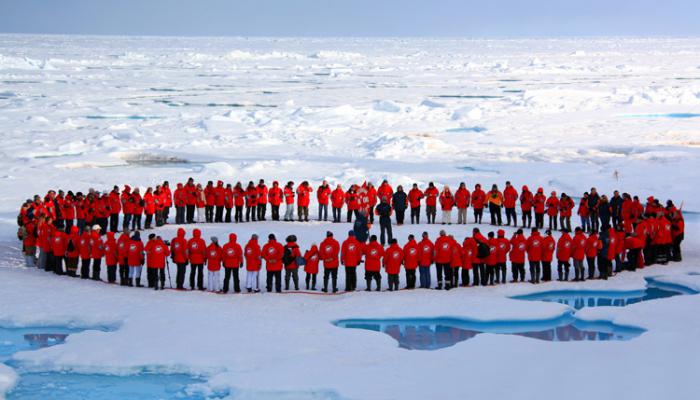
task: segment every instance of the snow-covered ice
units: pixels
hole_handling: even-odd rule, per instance
[[[1,326],[40,326],[111,327],[112,331],[89,330],[71,335],[63,345],[16,353],[11,360],[22,371],[66,371],[131,375],[145,371],[203,375],[210,390],[226,389],[239,398],[263,393],[273,396],[373,399],[408,398],[507,398],[696,399],[695,376],[700,368],[698,295],[685,295],[617,307],[583,308],[576,318],[640,327],[648,331],[630,341],[549,343],[516,336],[484,334],[439,351],[417,352],[398,348],[390,336],[336,327],[331,322],[346,318],[461,317],[481,320],[554,318],[572,310],[562,304],[510,299],[515,295],[558,289],[643,290],[645,276],[699,290],[700,257],[697,175],[699,169],[700,119],[661,117],[668,114],[700,114],[700,39],[629,38],[500,40],[428,39],[158,38],[0,35],[0,310]],[[21,200],[51,188],[104,190],[118,184],[146,187],[166,179],[174,183],[191,176],[197,181],[304,180],[346,184],[364,180],[425,184],[492,183],[537,186],[577,195],[593,186],[606,193],[616,190],[671,199],[688,211],[684,262],[620,275],[606,282],[561,283],[390,293],[357,293],[328,296],[294,294],[222,295],[138,290],[74,280],[20,267],[15,219]],[[237,226],[203,226],[205,238],[235,230],[243,240],[253,233],[297,234],[304,248],[331,229],[342,239],[349,226],[314,222],[307,225],[262,223]],[[0,395],[15,385],[16,370],[0,363]],[[439,227],[396,228],[398,238],[427,229],[434,237]],[[448,227],[459,239],[467,233],[464,227]],[[173,226],[161,229],[165,237],[175,234]]]

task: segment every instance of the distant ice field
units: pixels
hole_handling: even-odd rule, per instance
[[[167,178],[173,181],[191,176],[198,180],[303,179],[343,183],[388,178],[395,184],[416,182],[501,184],[509,179],[517,185],[541,186],[578,195],[594,185],[606,192],[616,188],[644,195],[653,194],[685,203],[685,209],[700,209],[691,181],[699,166],[700,120],[691,116],[700,113],[700,39],[544,39],[522,40],[407,39],[156,38],[0,35],[0,135],[3,144],[0,156],[0,210],[15,211],[20,200],[50,187],[107,189],[117,182],[148,186]]]

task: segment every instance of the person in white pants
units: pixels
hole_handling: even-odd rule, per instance
[[[208,271],[208,280],[207,287],[209,291],[213,292],[217,292],[221,289],[219,288],[220,278],[220,271]]]
[[[246,280],[246,287],[249,292],[251,291],[255,291],[255,292],[259,291],[259,271],[247,271]]]
[[[206,204],[206,198],[203,190],[201,184],[197,184],[196,188],[197,188],[199,198],[198,201],[201,204]],[[197,207],[197,218],[196,222],[201,223],[205,221],[205,209],[206,208],[202,207],[203,208]]]

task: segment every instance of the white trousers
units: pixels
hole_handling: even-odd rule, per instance
[[[249,289],[255,290],[259,290],[259,284],[258,280],[259,276],[259,271],[247,271],[246,280],[246,288]]]
[[[215,292],[220,290],[220,271],[208,271],[208,278],[207,287],[209,291]]]
[[[201,223],[204,221],[205,221],[205,208],[197,208],[197,218],[196,222]]]
[[[449,211],[442,210],[442,223],[447,224],[447,223],[451,223],[451,210]]]

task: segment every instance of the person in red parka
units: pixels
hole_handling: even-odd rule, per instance
[[[451,288],[455,288],[459,286],[459,270],[462,266],[463,262],[463,250],[461,245],[455,240],[453,235],[449,235],[452,242],[451,255],[450,263],[451,273],[451,279],[450,284]]]
[[[153,189],[150,187],[148,187],[143,197],[144,206],[144,210],[146,217],[144,227],[147,231],[152,228],[153,217],[156,211],[156,200],[153,193]]]
[[[78,262],[80,254],[80,239],[79,228],[76,226],[71,226],[70,233],[67,238],[66,253],[66,274],[71,277],[77,277],[77,270]],[[126,238],[128,241],[128,232]],[[122,284],[125,284],[125,280],[124,280]],[[128,273],[128,267],[127,270]]]
[[[257,188],[257,221],[266,221],[266,215],[269,191],[263,179],[260,179]]]
[[[503,192],[503,205],[505,209],[506,219],[506,225],[510,225],[512,219],[513,226],[517,226],[517,217],[515,209],[518,198],[518,193],[516,189],[512,186],[510,181],[506,181],[506,186]]]
[[[599,251],[602,247],[602,244],[598,237],[597,231],[592,231],[586,240],[586,245],[585,253],[588,269],[588,279],[590,280],[594,279],[596,267],[596,260],[598,256]]]
[[[493,232],[488,232],[488,239],[487,243],[489,247],[489,255],[485,258],[486,270],[486,285],[494,285],[494,278],[496,278],[497,260],[498,253],[497,252],[498,243]]]
[[[528,186],[524,185],[522,188],[521,193],[519,198],[522,214],[522,224],[523,228],[531,228],[532,218],[532,210],[534,203],[534,199],[533,195],[529,190]]]
[[[657,212],[656,225],[658,228],[655,236],[652,242],[652,246],[654,247],[655,262],[664,265],[666,265],[670,259],[671,255],[671,250],[673,243],[672,225],[670,221],[663,212]]]
[[[544,222],[545,204],[547,200],[542,187],[538,188],[536,193],[533,197],[533,201],[532,202],[535,214],[535,227],[539,229],[544,229]]]
[[[258,243],[258,236],[254,233],[244,249],[244,254],[246,265],[247,276],[246,277],[246,288],[248,293],[254,292],[258,294],[259,290],[258,277],[261,264],[261,249]]]
[[[443,281],[444,283],[444,287],[448,290],[450,289],[450,283],[452,279],[450,263],[452,255],[451,251],[452,245],[452,241],[444,230],[440,230],[439,236],[436,240],[434,249],[435,253],[435,260],[437,275],[437,290],[443,290]],[[444,275],[444,281],[443,280],[443,273]]]
[[[454,197],[451,192],[449,186],[445,185],[441,191],[439,199],[441,207],[442,213],[442,223],[443,225],[447,224],[451,225],[451,218],[452,208],[454,207],[455,203]]]
[[[490,254],[490,247],[488,241],[488,239],[481,234],[479,228],[472,228],[472,237],[474,240],[476,245],[477,251],[472,261],[473,265],[473,280],[475,286],[481,285],[486,286],[488,280],[488,276],[485,269],[485,260]]]
[[[417,184],[414,183],[411,190],[409,191],[408,196],[409,205],[411,210],[411,224],[419,224],[420,218],[420,214],[421,200],[424,196],[423,192],[419,189]]]
[[[319,258],[319,254],[318,247],[314,242],[309,249],[304,254],[305,263],[304,268],[305,276],[306,290],[316,290],[316,285],[318,270]]]
[[[552,191],[550,197],[546,200],[545,205],[547,210],[547,214],[549,219],[549,230],[557,230],[557,219],[559,208],[559,200],[556,195],[556,191]]]
[[[144,245],[140,238],[140,234],[137,230],[130,239],[128,243],[127,252],[127,260],[129,268],[128,282],[128,286],[134,286],[134,280],[137,287],[142,287],[141,283],[141,273],[145,259],[144,252]]]
[[[81,264],[81,274],[80,272],[81,279],[88,279],[90,275],[91,247],[90,249],[91,237],[91,231],[90,226],[86,226],[82,233],[80,237],[79,244]]]
[[[352,216],[354,215],[356,219],[359,214],[359,197],[357,193],[357,185],[352,185],[346,193],[345,191],[345,201],[347,208],[347,221],[348,223],[352,222]]]
[[[243,252],[241,247],[237,242],[237,236],[234,232],[229,235],[229,241],[223,246],[222,253],[222,259],[225,272],[223,287],[223,293],[228,293],[231,277],[233,277],[233,286],[235,294],[240,292],[239,269],[243,267]]]
[[[205,290],[204,285],[203,272],[203,268],[206,258],[206,246],[205,242],[201,237],[201,231],[198,229],[193,229],[193,237],[187,242],[187,248],[188,260],[191,266],[189,280],[191,290],[195,290],[195,275],[197,279],[197,288],[201,291]]]
[[[429,224],[435,224],[436,212],[437,200],[440,194],[438,190],[435,186],[433,182],[429,182],[428,188],[426,188],[424,192],[424,196],[426,199],[426,215]]]
[[[148,287],[158,291],[159,287],[158,282],[160,282],[160,289],[164,291],[165,285],[165,273],[166,259],[170,254],[170,250],[161,237],[150,233],[149,238],[144,250],[146,255],[147,279]]]
[[[556,242],[553,237],[551,230],[545,230],[545,237],[543,238],[542,255],[542,280],[546,282],[551,281],[551,265],[556,247]]]
[[[234,203],[235,210],[234,215],[234,223],[243,223],[243,208],[245,204],[246,200],[246,191],[242,186],[241,182],[237,182],[233,189]]]
[[[226,211],[224,219],[224,223],[229,223],[233,220],[231,218],[231,213],[235,203],[235,198],[232,186],[231,184],[227,184],[224,190],[224,206]]]
[[[284,247],[278,242],[277,242],[274,234],[268,234],[268,242],[263,247],[261,253],[262,258],[266,261],[266,288],[267,292],[272,292],[273,286],[273,280],[275,285],[275,290],[277,293],[281,293],[281,274],[283,263]]]
[[[511,282],[524,282],[525,278],[525,269],[524,265],[525,261],[525,254],[527,250],[527,244],[523,234],[523,230],[519,228],[510,240],[510,247],[509,258],[511,262],[512,276]]]
[[[584,261],[586,254],[586,244],[587,240],[586,236],[581,228],[577,227],[575,231],[574,237],[572,239],[572,256],[575,275],[574,281],[585,281],[584,265]]]
[[[462,244],[462,254],[463,258],[462,263],[462,287],[468,287],[470,283],[470,279],[469,275],[473,268],[475,258],[477,254],[477,246],[476,242],[473,237],[465,237],[465,238]]]
[[[119,261],[118,254],[118,247],[114,232],[108,232],[106,240],[104,244],[104,254],[105,262],[107,269],[108,283],[116,283],[117,266]]]
[[[52,268],[55,274],[59,275],[63,275],[63,260],[66,255],[67,240],[67,236],[61,229],[56,229],[53,234],[53,237],[51,238],[51,242],[52,264],[53,262]]]
[[[543,239],[536,228],[532,228],[531,234],[528,238],[526,243],[528,260],[529,262],[530,275],[531,277],[530,282],[537,285],[540,281],[541,262],[542,258]]]
[[[186,219],[187,193],[182,183],[178,183],[175,190],[173,194],[174,199],[174,203],[176,215],[175,216],[176,224],[185,224]]]
[[[301,222],[301,221],[308,222],[308,212],[310,201],[310,194],[313,190],[308,182],[309,181],[304,181],[296,188],[297,200],[297,213],[298,221]]]
[[[345,292],[356,291],[357,279],[356,270],[358,265],[361,263],[362,257],[363,244],[356,239],[354,230],[350,230],[348,233],[348,238],[342,243],[341,252],[341,263],[345,266],[346,280]]]
[[[384,257],[384,249],[382,245],[377,242],[377,235],[371,235],[368,243],[363,250],[365,258],[365,271],[366,291],[371,291],[371,284],[372,280],[376,280],[376,291],[381,291],[381,275],[380,271],[383,257]]]
[[[295,197],[294,182],[290,181],[284,186],[283,192],[286,208],[285,210],[284,221],[294,221],[294,205]]]
[[[500,283],[505,284],[506,282],[506,262],[508,254],[510,250],[510,240],[505,237],[505,230],[499,229],[497,233],[496,244],[496,283],[499,283],[499,274],[500,276]]]
[[[337,223],[341,222],[342,209],[345,199],[345,193],[342,188],[342,187],[339,183],[331,194],[330,199],[332,208],[333,222]]]
[[[211,242],[206,251],[206,257],[205,261],[207,265],[207,287],[208,291],[218,293],[219,291],[220,275],[221,263],[222,265],[223,252],[217,237],[210,237]]]
[[[560,227],[562,231],[566,230],[567,232],[571,232],[571,220],[572,212],[575,206],[574,202],[566,193],[562,193],[559,202],[559,209]]]
[[[332,287],[333,293],[337,293],[337,275],[339,263],[338,255],[340,251],[340,245],[338,241],[333,238],[333,232],[327,231],[325,239],[321,242],[319,252],[319,258],[323,260],[324,268],[324,286],[322,290],[324,292],[328,292],[328,282],[330,277],[332,280]]]
[[[474,190],[471,195],[471,204],[474,211],[474,223],[481,224],[483,214],[483,210],[485,205],[486,199],[486,193],[482,190],[481,185],[477,183]]]
[[[170,254],[171,258],[177,267],[176,278],[176,288],[179,290],[184,290],[184,284],[186,272],[186,268],[189,261],[188,254],[188,241],[185,237],[185,230],[180,227],[177,231],[177,236],[170,241]]]
[[[285,290],[289,290],[290,278],[294,285],[294,290],[299,291],[299,285],[298,270],[300,266],[299,263],[302,257],[300,248],[297,244],[297,239],[295,235],[290,235],[285,239],[286,243],[284,247],[283,264],[284,262],[285,275],[284,279],[285,283]]]
[[[273,221],[280,221],[279,209],[283,201],[283,194],[282,190],[279,186],[279,181],[273,181],[272,187],[268,191],[268,201],[271,207],[271,213]]]
[[[162,185],[161,184],[162,189],[164,202],[163,205],[163,223],[168,224],[169,213],[170,209],[173,205],[173,195],[170,188],[168,181],[164,181]]]
[[[467,210],[469,206],[471,198],[471,194],[467,188],[465,183],[461,182],[454,196],[455,202],[457,209],[457,224],[467,224]]]
[[[414,234],[409,234],[407,243],[403,247],[404,258],[403,260],[406,277],[406,289],[414,289],[416,285],[416,270],[419,264],[419,246],[415,239]]]
[[[122,207],[120,198],[119,187],[115,185],[109,195],[109,205],[110,211],[109,230],[112,232],[117,232],[118,228],[119,219],[119,215],[122,211]],[[74,206],[71,204],[71,209]],[[71,219],[72,222],[72,216]]]
[[[399,290],[399,275],[404,256],[402,248],[398,244],[396,239],[392,238],[389,243],[389,247],[386,249],[384,259],[384,267],[388,276],[389,291]]]
[[[331,190],[326,180],[324,180],[317,190],[318,212],[318,220],[321,221],[321,220],[326,221],[328,220],[328,207],[330,199],[331,194]]]
[[[568,281],[570,267],[570,263],[573,247],[573,241],[566,229],[561,235],[557,242],[556,250],[558,277],[558,281]]]
[[[128,254],[129,244],[131,240],[130,236],[129,231],[122,231],[122,232],[117,241],[117,250],[119,262],[119,277],[121,286],[127,286],[129,282],[129,275]]]
[[[100,275],[101,271],[101,261],[104,255],[104,243],[100,236],[101,228],[99,225],[95,225],[91,234],[90,243],[91,254],[92,262],[92,279],[97,281],[101,281]]]
[[[258,191],[252,180],[249,183],[245,192],[245,198],[246,214],[245,218],[246,222],[252,221],[255,222],[257,215]]]
[[[434,260],[434,244],[429,238],[429,234],[426,232],[422,232],[422,239],[419,244],[419,258],[420,288],[425,289],[430,289],[431,283],[430,267]]]
[[[224,223],[224,209],[226,205],[226,195],[225,191],[224,182],[219,179],[215,188],[214,189],[214,201],[215,211],[214,222],[220,223]],[[230,217],[229,220],[230,223]]]

